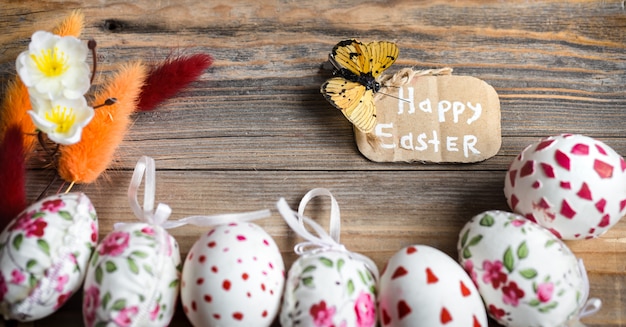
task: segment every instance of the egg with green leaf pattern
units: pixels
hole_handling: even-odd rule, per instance
[[[74,192],[49,196],[29,206],[10,223],[0,235],[0,313],[7,319],[30,321],[40,319],[51,314],[61,307],[81,286],[85,275],[86,266],[98,239],[98,228],[96,212],[89,198],[84,193]]]
[[[538,326],[549,327],[564,326],[568,321],[577,319],[587,300],[588,285],[584,268],[567,246],[548,230],[517,214],[501,211],[486,211],[472,218],[462,229],[457,246],[460,262],[477,286],[490,316],[505,326],[527,327]]]
[[[289,271],[285,288],[280,318],[282,327],[303,326],[357,326],[370,327],[376,325],[376,281],[363,261],[355,259],[348,251],[320,250],[313,253],[303,255],[295,261]]]

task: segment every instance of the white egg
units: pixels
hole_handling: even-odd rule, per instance
[[[549,229],[557,236],[564,239],[581,239],[597,237],[617,223],[626,212],[626,163],[622,157],[604,143],[584,135],[561,135],[546,138],[527,147],[511,164],[505,179],[504,192],[511,210]]]
[[[270,326],[278,312],[285,279],[284,264],[279,250],[273,239],[260,227],[252,223],[235,223],[218,226],[201,236],[190,250],[185,261],[182,274],[181,297],[184,311],[194,326]]]
[[[461,263],[476,284],[487,308],[489,315],[505,326],[524,327],[540,326],[545,327],[563,326],[571,319],[577,318],[578,312],[586,300],[585,270],[579,264],[576,258],[566,245],[546,229],[516,214],[500,211],[487,211],[472,218],[461,231],[457,247]]]
[[[168,325],[173,315],[178,295],[180,255],[176,240],[162,227],[144,223],[127,223],[118,226],[101,240],[89,264],[83,292],[83,320],[87,327],[107,325],[113,321],[116,325],[153,327]]]
[[[404,248],[392,256],[387,263],[379,284],[380,289],[379,298],[380,321],[382,326],[431,327],[441,326],[476,327],[488,327],[487,318],[484,307],[479,294],[472,280],[458,263],[440,250],[424,245],[412,245]]]
[[[287,283],[285,288],[283,304],[280,315],[280,322],[283,327],[348,326],[372,327],[376,325],[376,281],[363,261],[358,260],[346,251],[327,250],[311,254],[305,254],[295,261],[289,271]]]
[[[31,205],[10,223],[0,236],[0,311],[5,318],[26,321],[40,319],[51,314],[64,304],[70,296],[80,288],[84,279],[87,263],[96,244],[98,235],[97,215],[90,200],[84,193],[69,193],[51,196]]]

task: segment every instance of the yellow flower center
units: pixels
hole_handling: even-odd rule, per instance
[[[74,113],[72,108],[62,107],[58,105],[51,110],[45,113],[45,119],[57,125],[54,132],[63,134],[68,132],[71,127],[72,127],[76,120],[76,116]]]
[[[60,75],[67,71],[68,67],[67,63],[68,59],[63,51],[58,51],[60,50],[56,47],[53,49],[47,49],[41,50],[41,54],[37,57],[34,53],[30,55],[31,58],[35,63],[37,67],[42,73],[48,77],[55,77]]]

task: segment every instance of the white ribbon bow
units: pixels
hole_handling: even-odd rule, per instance
[[[135,168],[128,191],[128,196],[131,208],[135,215],[138,219],[147,223],[160,226],[166,229],[174,228],[190,224],[203,227],[239,222],[246,222],[262,218],[270,217],[271,213],[269,209],[243,213],[223,214],[208,216],[192,216],[173,221],[167,221],[172,211],[170,207],[166,204],[160,203],[154,208],[155,201],[156,181],[156,172],[154,159],[143,155],[138,161]],[[138,191],[145,174],[144,191],[144,198],[143,207],[139,204],[138,197]],[[124,223],[117,223],[116,227]]]
[[[302,199],[299,206],[298,212],[293,211],[289,206],[284,198],[280,198],[276,205],[279,212],[283,218],[293,231],[306,240],[296,245],[294,248],[295,253],[299,255],[311,254],[331,250],[346,252],[355,259],[362,262],[372,274],[377,281],[379,277],[379,273],[376,264],[369,258],[358,253],[348,251],[345,246],[339,243],[340,233],[340,218],[339,205],[329,190],[322,188],[316,188],[308,192]],[[331,208],[329,228],[329,234],[318,224],[309,217],[304,216],[304,210],[309,201],[316,197],[325,195],[331,197]],[[305,223],[317,234],[315,235],[308,231]]]
[[[573,318],[568,322],[567,327],[582,327],[586,326],[579,320],[592,315],[598,312],[602,305],[602,301],[597,298],[589,298],[589,282],[586,270],[582,259],[578,259],[578,265],[581,275],[583,282],[583,297],[582,297],[584,305],[579,309],[577,316]]]

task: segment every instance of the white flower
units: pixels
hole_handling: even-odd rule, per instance
[[[94,109],[88,106],[85,97],[80,97],[77,99],[68,99],[63,97],[52,100],[37,98],[32,98],[33,110],[28,111],[36,127],[43,132],[46,133],[51,140],[57,143],[67,145],[74,144],[80,141],[81,137],[82,129],[90,122],[94,115]]]
[[[44,31],[37,31],[32,36],[28,51],[21,52],[16,61],[16,68],[21,79],[28,88],[31,96],[44,97],[51,99],[61,96],[71,99],[76,99],[82,97],[90,87],[90,70],[86,60],[89,50],[86,43],[72,36],[63,37]]]

